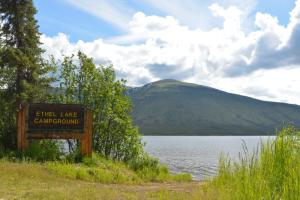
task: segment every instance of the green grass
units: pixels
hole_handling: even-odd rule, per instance
[[[188,197],[190,190],[198,188],[198,183],[189,181],[179,180],[184,182],[168,181],[164,181],[164,183],[154,182],[149,182],[145,181],[126,165],[122,163],[117,163],[101,158],[97,158],[92,161],[86,160],[80,164],[71,164],[55,162],[42,163],[21,161],[15,162],[9,161],[4,159],[0,160],[0,199],[73,199],[138,199],[160,199],[166,194],[171,198],[162,198],[165,199],[173,199],[170,197],[183,196]]]
[[[134,172],[124,167],[120,166],[117,165],[110,169],[106,167],[102,168],[98,167],[87,167],[80,164],[72,164],[64,163],[66,164],[58,163],[48,163],[47,162],[46,167],[49,171],[57,174],[60,176],[74,179],[103,183],[109,183],[113,184],[118,183],[118,184],[123,183],[131,184],[144,182],[134,173]]]
[[[217,197],[216,199],[231,199],[235,200],[248,199],[254,200],[258,199],[275,200],[295,200],[300,199],[300,133],[291,127],[288,127],[279,132],[275,140],[262,144],[260,151],[261,152],[249,153],[245,146],[245,155],[240,157],[239,162],[232,162],[228,159],[224,158],[220,160],[219,174],[213,181],[207,189],[208,193],[213,190]]]
[[[120,192],[112,187],[107,187],[102,184],[95,184],[92,182],[70,179],[51,173],[42,165],[35,163],[15,163],[2,161],[0,164],[0,199],[116,199],[119,197],[127,196],[126,192]]]
[[[13,162],[2,159],[0,162],[0,199],[122,199],[192,199],[227,200],[296,200],[300,199],[300,133],[291,127],[287,127],[279,132],[275,140],[271,140],[261,145],[259,152],[249,152],[245,146],[244,151],[244,155],[240,155],[240,160],[236,162],[232,162],[229,158],[221,158],[218,176],[206,183],[190,182],[190,175],[183,174],[179,175],[171,175],[166,167],[163,166],[155,167],[158,161],[149,159],[134,161],[130,164],[126,164],[105,159],[98,156],[94,155],[92,159],[85,158],[82,163],[74,164],[59,162],[49,162],[44,164],[33,162]]]
[[[158,159],[151,157],[147,155],[143,155],[140,159],[136,159],[131,161],[129,161],[129,167],[135,171],[139,177],[143,180],[147,182],[153,181],[157,182],[174,181],[180,182],[181,181],[191,181],[192,179],[191,175],[189,174],[176,174],[174,175],[170,174],[169,169],[165,166],[160,164],[158,160]]]
[[[45,167],[51,172],[57,174],[62,177],[64,177],[94,182],[116,184],[116,183],[136,184],[144,182],[137,174],[126,165],[124,163],[108,160],[94,154],[92,159],[85,158],[82,163],[78,163],[74,164],[75,163],[57,162],[46,162]]]
[[[0,159],[0,200],[5,199],[101,199],[146,199],[150,198],[157,193],[168,192],[172,194],[177,194],[173,190],[174,186],[179,189],[183,187],[194,187],[195,182],[191,182],[191,175],[187,174],[171,174],[166,167],[159,164],[158,160],[146,155],[140,157],[129,161],[126,163],[106,159],[94,153],[91,158],[85,157],[79,162],[72,158],[68,159],[67,158],[54,161],[44,161],[44,159],[36,159],[37,157],[27,157],[27,154],[19,156],[15,153],[8,154],[4,158]],[[35,148],[33,153],[38,152]]]
[[[27,165],[32,164],[32,166],[40,166],[51,173],[65,178],[74,179],[107,184],[139,184],[149,182],[184,182],[191,181],[192,179],[190,174],[171,174],[166,166],[159,164],[157,160],[151,157],[144,157],[140,160],[135,160],[131,162],[127,163],[106,159],[96,154],[93,154],[92,158],[83,158],[82,162],[75,163],[66,161],[55,161],[39,163],[25,158],[22,160],[16,160],[13,162],[23,165]],[[11,162],[12,158],[0,160],[2,164],[6,162]]]

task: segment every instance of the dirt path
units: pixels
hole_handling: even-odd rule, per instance
[[[117,186],[120,190],[136,192],[148,192],[164,190],[172,191],[177,192],[191,192],[206,183],[202,182],[192,181],[190,182],[185,182],[165,183],[149,183],[141,185],[117,185]]]

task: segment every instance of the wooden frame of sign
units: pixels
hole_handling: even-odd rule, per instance
[[[48,139],[75,139],[80,140],[80,146],[81,154],[85,156],[91,156],[92,152],[92,128],[93,124],[92,119],[92,114],[89,110],[84,108],[84,106],[71,104],[30,104],[25,106],[18,112],[17,123],[18,132],[17,133],[17,144],[18,150],[23,151],[28,147],[29,140]]]

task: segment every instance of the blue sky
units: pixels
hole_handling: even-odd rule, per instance
[[[42,35],[41,40],[46,51],[45,56],[53,55],[56,59],[62,59],[64,55],[76,54],[78,49],[94,59],[95,64],[113,65],[118,79],[126,79],[129,86],[140,86],[144,84],[162,79],[172,79],[210,86],[223,90],[264,100],[292,103],[300,105],[300,0],[172,0],[164,1],[158,0],[33,0],[38,11],[37,17]]]
[[[39,23],[41,32],[49,36],[57,35],[59,32],[64,33],[69,36],[69,39],[74,42],[79,40],[90,41],[100,38],[108,38],[124,34],[127,30],[121,28],[100,16],[102,14],[96,15],[91,12],[75,4],[76,0],[34,0],[34,3],[38,10],[37,19]],[[282,25],[287,25],[289,18],[289,13],[294,6],[294,0],[260,0],[256,2],[250,12],[249,17],[250,19],[257,12],[265,12],[277,17],[279,21]],[[133,14],[140,11],[148,15],[154,15],[161,16],[172,15],[173,13],[158,7],[150,1],[129,0],[125,1],[117,0],[113,0],[129,11],[125,14]],[[194,3],[199,5],[199,12],[207,13],[209,5],[215,1],[205,0],[193,0]],[[191,28],[204,28],[205,24],[201,27],[201,23]],[[230,5],[226,2],[233,2],[231,1],[219,1],[226,6]],[[95,1],[100,7],[103,0]],[[205,20],[212,20],[208,17],[205,17]],[[188,25],[193,24],[191,21]],[[194,21],[199,20],[195,18]],[[120,9],[118,10],[122,11],[124,10]]]
[[[36,17],[39,23],[41,32],[49,36],[53,36],[60,32],[67,34],[69,36],[70,40],[74,42],[80,40],[89,41],[94,40],[100,38],[106,38],[116,36],[125,33],[126,31],[115,25],[98,16],[92,14],[85,10],[79,8],[74,5],[69,1],[63,0],[34,0],[34,4],[38,10]],[[140,3],[136,0],[129,0],[127,5],[131,10],[132,8],[132,13],[140,11],[150,14],[162,15],[163,13],[159,12],[158,10],[152,9],[146,5]]]

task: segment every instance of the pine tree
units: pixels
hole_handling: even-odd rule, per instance
[[[12,147],[15,146],[15,134],[16,136],[15,118],[12,113],[14,113],[19,110],[22,104],[37,101],[41,98],[52,79],[47,76],[51,68],[43,61],[42,56],[43,51],[40,46],[40,34],[38,30],[37,22],[34,17],[37,11],[34,6],[32,0],[0,0],[0,15],[1,19],[0,24],[0,46],[1,50],[0,59],[0,84],[1,94],[0,98],[4,99],[5,105],[0,112],[4,111],[8,112],[4,118],[11,127],[1,127],[0,134],[7,136],[6,146]],[[13,130],[7,130],[12,127]]]

